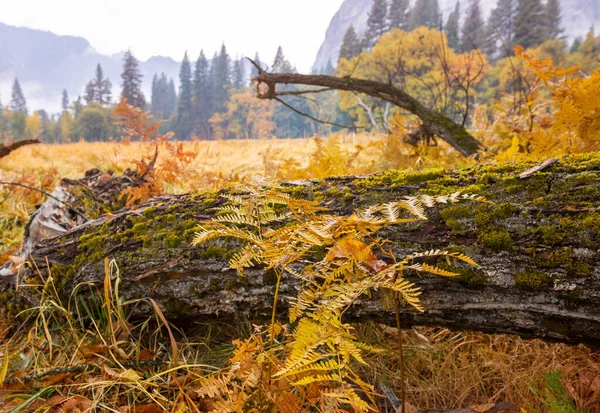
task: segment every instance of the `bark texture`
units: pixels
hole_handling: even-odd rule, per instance
[[[253,79],[259,84],[263,83],[269,88],[262,94],[259,87],[258,97],[265,99],[276,99],[280,96],[290,94],[290,92],[277,92],[276,87],[279,84],[305,85],[322,87],[326,90],[342,90],[363,93],[395,105],[419,117],[422,121],[421,129],[426,135],[437,136],[442,139],[464,156],[471,156],[484,149],[483,145],[463,127],[440,113],[430,110],[417,100],[404,91],[389,84],[369,80],[347,77],[341,78],[332,76],[320,75],[307,75],[288,73],[267,73],[261,70],[260,74]]]
[[[498,164],[459,170],[428,170],[420,172],[391,172],[372,176],[331,178],[318,181],[289,182],[284,185],[292,196],[320,200],[336,214],[349,214],[355,209],[416,194],[447,194],[459,191],[486,196],[493,204],[467,202],[429,209],[429,222],[389,228],[378,235],[396,242],[395,251],[398,255],[444,247],[470,255],[480,264],[479,268],[459,267],[460,276],[453,278],[431,276],[415,277],[414,281],[423,288],[422,300],[429,311],[421,314],[410,308],[402,308],[402,326],[427,325],[501,333],[598,346],[600,339],[600,154],[567,157],[525,178],[518,175],[536,165],[532,162]],[[136,209],[122,209],[75,227],[57,237],[43,240],[34,247],[27,258],[37,269],[23,268],[18,276],[0,277],[0,297],[13,311],[19,307],[35,305],[40,297],[39,289],[31,287],[52,274],[60,294],[66,300],[78,284],[85,282],[102,283],[104,276],[104,257],[114,259],[119,266],[122,279],[119,289],[124,298],[153,297],[170,320],[191,321],[206,318],[263,320],[270,315],[275,284],[275,275],[254,267],[242,278],[228,268],[227,259],[240,245],[232,241],[217,240],[195,247],[190,245],[197,223],[215,216],[213,208],[225,202],[216,192],[157,197]],[[394,324],[393,312],[383,309],[376,294],[371,298],[361,297],[347,314],[347,320],[373,320]],[[285,277],[281,288],[279,308],[284,310],[301,287],[294,277]],[[138,305],[135,311],[139,316],[151,313],[150,306]]]

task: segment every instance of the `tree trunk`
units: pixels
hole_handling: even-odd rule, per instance
[[[458,191],[486,196],[494,204],[464,203],[428,209],[429,220],[421,223],[394,227],[381,232],[379,236],[396,242],[395,253],[399,255],[440,248],[449,248],[470,255],[480,264],[479,268],[459,268],[460,276],[453,278],[427,276],[411,278],[423,289],[422,299],[428,310],[422,314],[408,307],[401,309],[402,326],[427,325],[501,333],[598,346],[600,338],[600,154],[565,157],[541,170],[519,179],[519,174],[536,164],[530,162],[508,163],[455,170],[429,170],[418,172],[393,172],[363,177],[346,177],[283,183],[292,196],[321,200],[335,214],[349,214],[355,209],[416,194],[449,194]],[[153,297],[170,320],[188,321],[203,318],[245,318],[259,321],[267,318],[271,310],[275,281],[274,275],[259,268],[251,268],[242,279],[228,267],[226,259],[239,245],[232,241],[216,240],[200,246],[190,246],[197,223],[215,216],[213,208],[225,202],[216,192],[184,195],[167,195],[155,198],[136,209],[123,209],[76,227],[57,237],[43,240],[33,248],[28,258],[37,270],[22,269],[19,276],[0,277],[0,292],[11,308],[35,305],[39,299],[39,290],[29,287],[52,274],[60,295],[66,300],[77,285],[83,282],[103,283],[105,257],[115,259],[122,277],[118,290],[126,298]],[[347,321],[374,320],[394,325],[394,313],[383,309],[375,293],[372,298],[360,297],[345,316]],[[284,311],[301,286],[293,276],[283,278],[278,307]],[[151,308],[140,304],[135,310],[138,315],[149,314]]]
[[[259,84],[263,83],[268,86],[268,90],[263,94],[259,88],[258,98],[280,100],[279,96],[301,93],[305,92],[277,92],[276,88],[277,84],[290,84],[323,87],[321,91],[330,90],[341,90],[362,93],[391,103],[419,117],[422,122],[421,130],[441,138],[464,156],[472,156],[485,147],[463,127],[440,113],[430,110],[403,90],[389,84],[368,80],[346,77],[342,78],[323,75],[307,75],[288,73],[268,73],[260,69],[260,74],[253,79]]]

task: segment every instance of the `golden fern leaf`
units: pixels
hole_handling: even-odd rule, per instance
[[[447,255],[454,258],[455,258],[473,266],[477,267],[480,265],[476,262],[470,257],[462,253],[456,252],[452,252]]]
[[[433,266],[424,263],[422,264],[415,264],[404,267],[407,269],[411,269],[415,270],[419,272],[425,272],[441,276],[450,277],[457,276],[459,274]]]
[[[413,283],[400,278],[393,282],[390,280],[381,284],[381,287],[387,288],[393,291],[398,292],[405,302],[421,312],[425,312],[425,309],[421,303],[419,297],[421,293],[420,289]]]
[[[282,374],[276,373],[275,376],[279,379],[293,375],[298,375],[314,371],[330,371],[339,370],[341,366],[337,360],[333,358],[327,360],[315,362],[300,368],[295,368],[292,372],[288,371]]]
[[[259,220],[250,215],[243,213],[233,212],[229,213],[215,217],[215,221],[222,223],[225,223],[241,225],[248,225],[257,228],[260,226]]]
[[[200,228],[199,230],[195,232],[194,238],[192,240],[192,245],[197,245],[219,237],[221,237],[221,235],[217,229]]]
[[[242,275],[243,268],[247,268],[255,264],[257,265],[262,263],[262,252],[261,248],[253,244],[249,244],[240,251],[234,254],[232,258],[230,259],[229,264],[230,268],[236,269],[239,275]]]
[[[230,378],[220,373],[207,377],[201,377],[199,381],[200,383],[200,387],[196,388],[195,391],[199,396],[212,398],[226,394],[227,394],[229,385]]]
[[[312,376],[306,376],[296,381],[291,383],[292,385],[297,386],[306,386],[312,383],[325,381],[330,382],[342,382],[342,381],[339,375],[327,374],[319,374]]]
[[[342,388],[329,392],[323,392],[324,396],[336,399],[344,404],[348,404],[356,410],[360,412],[366,412],[370,410],[369,404],[358,396],[355,391],[351,388]]]

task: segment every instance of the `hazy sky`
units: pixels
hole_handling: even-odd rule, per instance
[[[253,57],[257,50],[263,61],[272,62],[278,44],[282,46],[286,56],[301,72],[309,72],[330,20],[344,0],[107,0],[0,0],[0,21],[9,24],[51,31],[55,33],[85,37],[97,51],[106,54],[113,54],[131,48],[137,58],[144,60],[153,55],[168,56],[180,61],[186,49],[194,60],[202,47],[209,58],[225,42],[231,56],[246,55]]]

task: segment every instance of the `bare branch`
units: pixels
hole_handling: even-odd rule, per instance
[[[262,93],[257,85],[258,92],[257,97],[263,99],[272,99],[277,100],[281,92],[277,92],[276,84],[290,84],[314,86],[365,94],[377,99],[383,100],[399,107],[419,117],[426,129],[446,142],[464,156],[471,156],[484,149],[483,144],[474,137],[463,127],[442,114],[429,109],[403,90],[388,84],[369,80],[344,77],[343,78],[323,75],[306,75],[290,73],[263,73],[253,79],[259,84],[267,85],[267,90]]]
[[[15,142],[9,145],[0,145],[0,158],[2,158],[6,156],[12,152],[13,151],[23,146],[33,144],[37,144],[42,142],[37,139],[26,139],[28,140],[23,140]]]

